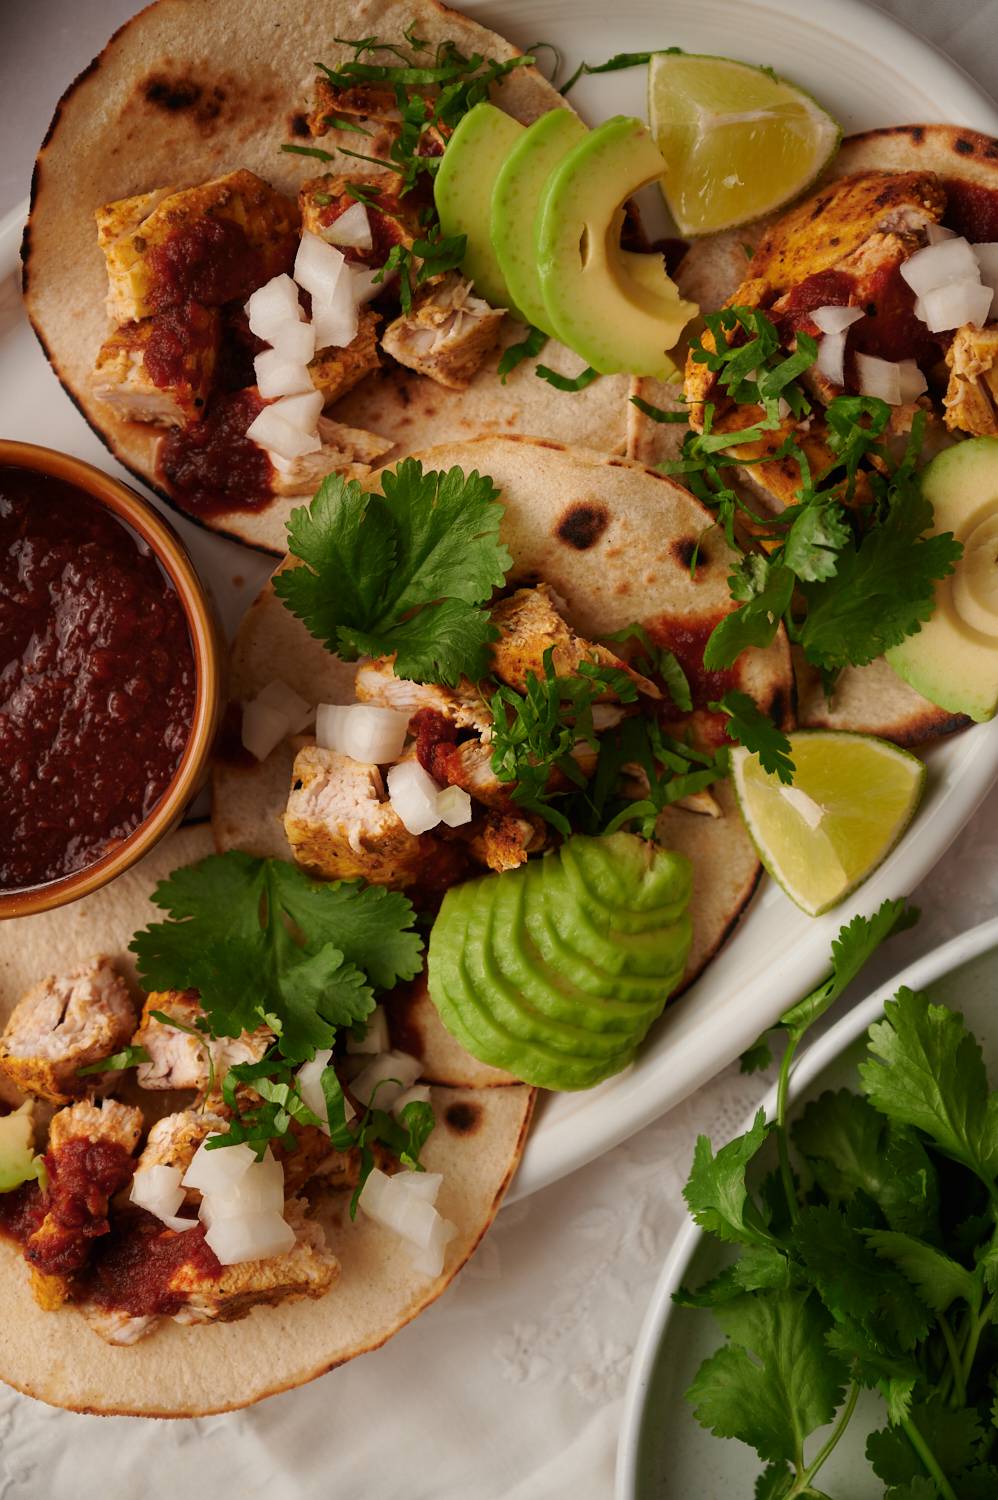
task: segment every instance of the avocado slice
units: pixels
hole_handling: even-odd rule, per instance
[[[492,244],[490,229],[492,191],[499,171],[509,153],[525,132],[524,126],[487,101],[474,106],[459,123],[447,145],[434,181],[434,198],[443,236],[467,235],[467,243],[461,271],[472,280],[478,293],[494,307],[516,311]]]
[[[586,127],[574,113],[567,109],[553,109],[534,122],[513,146],[499,170],[492,193],[490,227],[491,240],[503,278],[511,296],[524,318],[550,336],[555,334],[550,325],[538,275],[534,236],[535,221],[542,194],[552,170],[587,133]]]
[[[624,1068],[681,977],[690,944],[690,923],[684,908],[690,890],[687,861],[626,833],[604,840],[569,839],[558,851],[506,873],[482,877],[447,892],[431,934],[428,957],[429,991],[445,1025],[476,1057],[535,1084],[556,1089],[585,1088]],[[657,913],[657,924],[623,932],[614,921]],[[618,896],[618,902],[599,905],[593,887]],[[565,871],[566,849],[578,856],[572,877]],[[627,892],[642,911],[628,911]],[[588,886],[577,872],[594,871]],[[577,900],[576,887],[584,886],[585,901]]]
[[[534,232],[538,274],[549,321],[558,337],[601,373],[627,372],[669,379],[677,373],[668,354],[698,307],[682,300],[660,257],[636,257],[620,249],[624,201],[642,187],[661,178],[666,166],[644,122],[619,115],[586,134],[552,171],[538,209]]]
[[[934,507],[933,533],[952,532],[965,548],[950,577],[936,583],[934,612],[917,633],[886,653],[887,661],[902,679],[937,706],[977,721],[991,720],[998,709],[998,437],[979,437],[962,441],[938,454],[921,472],[922,490]]]

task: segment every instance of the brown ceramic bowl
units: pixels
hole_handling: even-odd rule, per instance
[[[206,777],[209,758],[221,714],[223,699],[220,637],[213,610],[187,550],[170,524],[133,490],[84,461],[44,447],[0,439],[0,466],[14,466],[37,471],[77,487],[112,511],[147,543],[172,583],[183,606],[193,648],[196,676],[194,714],[189,739],[178,767],[158,804],[127,838],[95,862],[52,882],[21,889],[0,891],[0,918],[21,916],[67,904],[103,886],[134,864],[176,825]]]

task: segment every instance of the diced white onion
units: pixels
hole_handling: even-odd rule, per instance
[[[373,237],[367,209],[362,202],[356,201],[331,223],[321,228],[321,238],[328,243],[369,251],[373,248]]]
[[[958,328],[969,323],[980,327],[986,324],[994,294],[991,287],[983,285],[977,280],[966,279],[942,285],[917,297],[914,310],[931,332],[941,332]]]
[[[978,262],[982,282],[998,293],[998,242],[985,242],[972,244],[972,249]]]
[[[896,362],[889,361],[873,356],[857,353],[855,357],[859,387],[862,394],[871,397],[875,397],[895,406],[901,404],[901,382],[899,366]]]
[[[398,1097],[416,1082],[422,1070],[421,1061],[403,1052],[391,1051],[378,1056],[361,1071],[351,1083],[352,1093],[365,1107],[373,1102],[376,1107],[385,1110],[390,1109]]]
[[[288,274],[279,274],[252,293],[245,306],[251,332],[267,342],[274,342],[274,335],[287,324],[301,320],[303,315],[298,298],[298,288]]]
[[[314,718],[315,710],[308,702],[281,680],[273,680],[258,693],[253,701],[283,714],[288,721],[290,733],[301,733],[308,727]]]
[[[853,306],[826,305],[815,309],[809,316],[823,334],[838,334],[865,316],[864,312],[861,308]]]
[[[274,348],[263,351],[254,357],[254,369],[257,387],[261,396],[267,399],[297,395],[314,389],[307,364],[291,360],[278,349]]]
[[[416,1102],[429,1104],[431,1100],[430,1088],[426,1085],[417,1085],[408,1089],[395,1100],[391,1107],[393,1115],[400,1119],[402,1112],[408,1104]]]
[[[304,232],[296,256],[293,273],[295,282],[308,291],[314,299],[327,300],[332,297],[345,263],[345,258],[341,251],[326,243],[318,236],[309,232]]]
[[[224,1219],[243,1218],[265,1213],[282,1213],[284,1204],[284,1168],[268,1153],[264,1160],[253,1164],[244,1175],[224,1191],[214,1191],[204,1195],[199,1210],[200,1220],[210,1226]]]
[[[329,1130],[326,1102],[321,1083],[321,1077],[330,1063],[332,1054],[331,1049],[323,1049],[316,1052],[314,1058],[301,1066],[297,1073],[297,1084],[299,1092],[305,1103],[320,1120],[322,1129],[328,1136]],[[356,1112],[348,1098],[344,1095],[344,1117],[347,1122],[356,1117]]]
[[[443,1180],[443,1174],[407,1170],[395,1174],[392,1179],[398,1187],[404,1189],[407,1193],[433,1205],[436,1203]]]
[[[926,227],[926,234],[927,242],[930,246],[937,244],[946,239],[950,239],[956,237],[954,231],[940,224],[931,221]]]
[[[439,791],[437,799],[437,807],[441,820],[449,827],[461,826],[470,822],[472,818],[472,802],[468,792],[458,786],[450,785]]]
[[[816,363],[817,368],[833,385],[844,386],[844,364],[846,331],[835,334],[825,334],[819,342]]]
[[[433,779],[416,760],[407,760],[391,767],[387,775],[387,784],[390,804],[409,833],[419,835],[437,826],[441,820],[438,798],[439,789]]]
[[[364,1055],[376,1055],[389,1052],[391,1044],[387,1017],[382,1005],[376,1005],[368,1017],[366,1029],[363,1038],[357,1039],[348,1034],[346,1044],[347,1054]]]
[[[914,359],[907,359],[899,362],[898,366],[900,377],[900,393],[902,405],[913,402],[924,392],[929,388],[925,376]]]
[[[293,425],[281,416],[277,408],[280,402],[264,408],[247,428],[246,435],[261,447],[287,460],[293,460],[306,454],[319,451],[322,445],[317,434],[304,432],[300,426]]]
[[[376,277],[381,277],[381,268],[371,268],[355,266],[349,266],[354,300],[356,304],[361,305],[373,299],[394,279],[396,272],[386,273],[384,277],[376,281]]]
[[[279,710],[257,701],[253,701],[243,706],[241,737],[244,748],[259,761],[264,761],[290,731],[289,719]]]
[[[206,1232],[205,1240],[222,1265],[230,1265],[271,1258],[285,1253],[294,1247],[296,1240],[294,1231],[279,1213],[272,1211],[216,1220]]]
[[[401,755],[407,735],[409,716],[392,709],[366,704],[337,705],[319,704],[316,716],[316,740],[320,747],[333,750],[365,764],[388,765]]]
[[[357,334],[359,323],[358,307],[354,292],[355,282],[349,274],[341,277],[334,290],[329,296],[313,296],[312,315],[317,350],[345,347],[352,343]]]
[[[183,1186],[194,1188],[205,1194],[215,1191],[225,1192],[246,1173],[256,1160],[255,1154],[249,1145],[242,1143],[220,1148],[208,1149],[208,1142],[218,1138],[217,1133],[207,1137],[197,1150],[181,1181]]]
[[[130,1194],[130,1201],[161,1219],[176,1215],[185,1195],[181,1182],[180,1168],[160,1164],[138,1169],[133,1176]]]
[[[980,279],[978,261],[966,238],[954,236],[945,238],[918,251],[900,266],[900,275],[919,298],[948,284]]]
[[[283,323],[274,330],[269,341],[275,350],[293,361],[306,364],[315,356],[315,332],[311,322],[296,322]]]
[[[445,1247],[457,1233],[456,1226],[442,1218],[432,1203],[407,1186],[407,1182],[424,1174],[400,1173],[390,1177],[375,1167],[368,1178],[359,1199],[360,1208],[377,1223],[407,1240],[412,1248],[412,1263],[426,1275],[438,1275],[442,1269]]]
[[[276,413],[285,422],[306,434],[313,435],[324,404],[324,398],[320,391],[312,390],[307,393],[288,396],[276,402],[268,409]]]

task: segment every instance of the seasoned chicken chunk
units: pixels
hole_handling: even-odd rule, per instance
[[[403,195],[403,180],[396,174],[383,172],[368,176],[329,173],[304,183],[299,192],[303,229],[324,238],[335,220],[359,201],[363,203],[371,233],[371,248],[338,245],[347,261],[377,267],[383,266],[395,244],[410,248],[421,233],[416,201]],[[350,189],[357,188],[356,197]]]
[[[394,655],[370,659],[358,666],[355,679],[355,690],[358,700],[412,715],[423,709],[432,709],[460,729],[473,729],[486,736],[492,726],[492,713],[484,697],[468,679],[462,679],[457,688],[413,682],[394,674]]]
[[[52,1307],[67,1294],[69,1277],[86,1263],[93,1241],[109,1232],[109,1202],[131,1179],[134,1165],[132,1155],[144,1125],[140,1110],[105,1099],[99,1108],[90,1103],[78,1103],[58,1112],[52,1119],[45,1161],[49,1181],[43,1197],[45,1217],[25,1243],[24,1256],[34,1273],[33,1289],[42,1306]]]
[[[75,1310],[80,1313],[92,1330],[107,1343],[119,1346],[129,1346],[135,1344],[153,1330],[160,1320],[156,1315],[134,1315],[121,1308],[104,1307],[91,1299],[74,1302]]]
[[[326,879],[364,878],[376,884],[399,888],[419,882],[438,882],[450,864],[455,868],[451,878],[457,878],[458,852],[428,834],[417,836],[409,833],[387,800],[380,769],[312,744],[299,751],[294,763],[291,788],[284,819],[285,830],[296,862]]]
[[[575,674],[582,661],[616,669],[626,674],[643,694],[655,699],[662,697],[659,689],[605,646],[588,642],[575,633],[560,614],[551,591],[544,583],[531,588],[520,589],[500,601],[491,610],[492,623],[500,630],[500,639],[490,646],[493,671],[503,682],[520,692],[525,692],[529,674],[540,680],[544,678],[544,654],[553,647],[552,666],[557,677]],[[608,690],[603,696],[612,698],[613,694]]]
[[[313,106],[308,118],[309,131],[315,137],[322,136],[334,127],[338,117],[353,117],[398,125],[401,121],[401,114],[394,88],[390,84],[366,83],[347,88],[336,88],[327,77],[321,76],[316,79]]]
[[[184,426],[202,416],[213,381],[218,353],[221,321],[219,311],[192,302],[139,322],[122,324],[101,346],[92,377],[92,393],[124,419],[166,426]]]
[[[305,495],[312,496],[320,483],[328,474],[337,473],[349,479],[364,479],[370,474],[376,461],[393,447],[393,442],[366,431],[350,427],[320,416],[318,423],[318,433],[323,447],[317,452],[303,455],[293,460],[285,460],[271,452],[270,459],[275,471],[271,486],[273,494],[286,496]]]
[[[208,1108],[189,1108],[161,1118],[150,1127],[146,1142],[136,1164],[136,1173],[155,1166],[177,1167],[184,1173],[190,1165],[197,1150],[209,1134],[222,1133],[227,1129],[227,1120],[220,1114]],[[185,1190],[185,1202],[189,1204],[200,1203],[201,1195],[197,1189],[189,1188]]]
[[[110,1057],[126,1044],[134,1026],[135,1013],[127,987],[106,956],[96,956],[66,974],[50,976],[28,991],[12,1012],[0,1040],[0,1067],[19,1089],[61,1105],[109,1082],[107,1075],[91,1075],[80,1079],[78,1068]]]
[[[307,1205],[300,1198],[292,1197],[285,1203],[284,1217],[295,1233],[296,1243],[288,1252],[268,1259],[221,1267],[217,1277],[205,1277],[194,1263],[182,1265],[170,1280],[167,1295],[181,1299],[182,1305],[173,1315],[177,1322],[188,1324],[213,1321],[232,1321],[244,1316],[256,1305],[271,1305],[304,1297],[318,1298],[328,1292],[339,1276],[340,1266],[336,1256],[326,1247],[323,1227],[307,1216]]]
[[[283,1165],[286,1196],[293,1197],[308,1183],[318,1178],[330,1189],[355,1188],[359,1180],[361,1163],[361,1151],[357,1146],[344,1151],[332,1146],[329,1136],[318,1126],[293,1124],[291,1130],[296,1142],[296,1149],[288,1152],[279,1143],[274,1146],[273,1155]],[[375,1165],[387,1172],[397,1171],[399,1163],[383,1145],[376,1141],[369,1143]]]
[[[410,311],[401,315],[386,327],[382,339],[382,348],[400,363],[451,389],[462,390],[466,388],[488,354],[497,345],[505,309],[494,309],[480,297],[474,295],[472,283],[455,271],[431,279],[417,294]]]
[[[151,1090],[174,1089],[207,1089],[210,1081],[209,1055],[213,1066],[215,1079],[218,1084],[233,1065],[260,1061],[273,1039],[273,1033],[264,1025],[251,1033],[243,1032],[238,1037],[200,1038],[190,1034],[190,1028],[196,1028],[204,1013],[195,992],[151,992],[146,998],[139,1027],[132,1038],[133,1045],[145,1047],[151,1059],[137,1066],[137,1081],[140,1087]],[[156,1010],[174,1018],[180,1025],[171,1027],[152,1015]]]
[[[946,427],[952,431],[962,431],[978,436],[998,436],[998,324],[992,323],[982,329],[968,324],[958,329],[945,356],[950,373],[944,401]]]
[[[98,240],[106,260],[109,288],[107,304],[109,318],[116,324],[140,320],[193,299],[209,307],[244,298],[275,275],[290,268],[297,248],[300,220],[298,206],[249,170],[239,169],[199,186],[119,201],[97,209]]]
[[[378,315],[369,309],[360,311],[357,334],[348,346],[341,348],[328,348],[319,351],[308,366],[313,386],[323,393],[325,407],[330,406],[349,391],[368,374],[379,368],[377,341]]]
[[[515,868],[525,862],[529,855],[542,849],[547,841],[546,826],[541,820],[510,812],[491,811],[477,827],[471,839],[472,850],[479,862],[490,869],[499,872]]]

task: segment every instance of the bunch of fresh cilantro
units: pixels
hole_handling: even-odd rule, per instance
[[[716,512],[730,543],[736,546],[735,521],[741,516],[762,547],[744,555],[728,581],[739,608],[720,622],[706,645],[704,661],[708,671],[729,667],[745,648],[768,646],[782,620],[789,636],[829,685],[842,667],[865,665],[920,629],[933,611],[935,584],[950,573],[963,548],[950,533],[929,535],[933,508],[921,491],[917,465],[923,441],[924,413],[916,413],[903,457],[897,461],[886,439],[892,408],[877,398],[843,395],[833,399],[823,413],[831,461],[821,473],[814,473],[795,429],[762,458],[748,459],[732,451],[782,429],[788,417],[810,424],[817,416],[798,380],[817,358],[817,341],[798,332],[795,352],[784,357],[777,328],[759,308],[729,307],[704,318],[711,339],[695,341],[691,358],[712,372],[726,400],[763,410],[762,418],[740,429],[715,431],[716,403],[704,403],[703,432],[686,434],[681,458],[662,465]],[[776,516],[757,514],[730,481],[730,470],[783,459],[796,462],[802,478],[796,502]]]
[[[147,991],[196,990],[204,1013],[192,1034],[205,1043],[211,1077],[209,1038],[232,1037],[265,1025],[274,1035],[272,1047],[260,1062],[231,1067],[221,1085],[232,1116],[228,1133],[218,1139],[219,1146],[247,1142],[261,1155],[272,1140],[295,1149],[292,1124],[321,1124],[302,1099],[295,1077],[298,1066],[351,1031],[361,1030],[376,1003],[374,995],[420,973],[423,946],[410,902],[401,894],[357,881],[327,883],[312,880],[293,863],[230,851],[178,869],[157,885],[151,899],[170,916],[135,934],[130,947]],[[321,1076],[335,1146],[360,1146],[367,1171],[370,1166],[370,1140],[377,1139],[414,1163],[434,1120],[429,1105],[411,1102],[400,1125],[384,1112],[371,1107],[354,1129],[347,1127],[342,1089],[331,1065]],[[181,1024],[165,1012],[159,1018],[175,1028]]]
[[[993,1500],[998,1493],[998,1336],[993,1321],[998,1310],[998,1094],[990,1093],[980,1048],[959,1015],[905,988],[885,1007],[885,1019],[870,1028],[859,1094],[844,1089],[821,1094],[788,1125],[787,1091],[792,1059],[802,1038],[888,934],[910,924],[915,915],[900,902],[886,902],[871,919],[855,918],[833,944],[833,970],[825,983],[781,1019],[787,1042],[780,1069],[776,1118],[769,1125],[760,1111],[750,1130],[715,1153],[706,1137],[698,1140],[685,1196],[696,1223],[739,1253],[711,1282],[674,1294],[682,1306],[711,1309],[728,1339],[701,1366],[687,1395],[701,1424],[718,1436],[737,1438],[754,1448],[767,1467],[754,1486],[756,1500],[821,1497],[817,1475],[851,1421],[861,1389],[876,1391],[883,1399],[883,1425],[867,1437],[866,1455],[889,1500]],[[775,1142],[776,1166],[766,1160]],[[756,1048],[751,1064],[766,1060]]]

